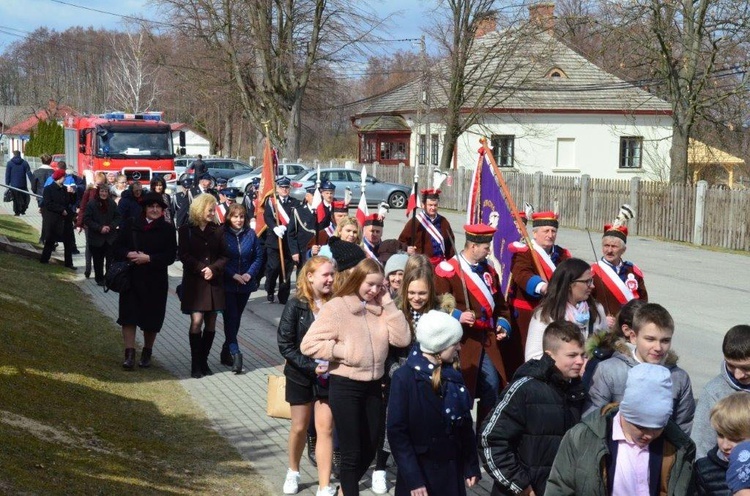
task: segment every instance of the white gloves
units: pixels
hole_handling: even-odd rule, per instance
[[[283,238],[287,229],[286,226],[280,225],[273,228],[274,233],[280,238]]]
[[[250,228],[254,230],[256,229],[256,219],[254,218],[253,217],[250,221]]]

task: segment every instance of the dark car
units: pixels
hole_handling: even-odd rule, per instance
[[[228,180],[236,176],[248,173],[252,171],[253,167],[246,163],[237,160],[225,158],[203,158],[202,161],[206,164],[209,173],[214,179],[223,178]],[[192,165],[196,158],[179,158],[175,160],[175,169],[179,175],[180,181],[185,177],[192,177],[194,170]]]
[[[405,208],[411,191],[411,187],[394,183],[384,182],[368,174],[365,181],[367,205],[376,205],[386,201],[391,208]],[[328,169],[321,169],[321,181],[329,180],[336,186],[335,198],[343,198],[347,187],[352,190],[352,203],[357,204],[361,194],[361,171],[342,168],[332,168]],[[292,185],[291,196],[303,201],[308,188],[315,185],[317,180],[317,171],[311,170],[300,173],[292,179]]]

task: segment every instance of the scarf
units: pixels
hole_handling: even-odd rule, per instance
[[[589,333],[589,327],[590,313],[588,304],[585,300],[575,305],[568,303],[566,305],[566,320],[575,324],[579,327],[584,336],[587,337]]]
[[[441,394],[443,405],[442,412],[445,425],[447,430],[465,421],[471,422],[471,413],[473,402],[465,385],[461,372],[453,368],[452,364],[445,363],[441,368]],[[411,350],[407,359],[406,365],[416,371],[418,379],[427,381],[432,389],[432,373],[436,365],[432,363],[422,354],[419,343],[415,343]]]

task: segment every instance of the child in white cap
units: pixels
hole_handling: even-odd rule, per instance
[[[458,321],[444,312],[432,310],[421,317],[416,330],[416,344],[410,353],[405,365],[397,370],[392,379],[387,418],[387,437],[398,469],[395,496],[419,494],[425,495],[462,496],[466,494],[466,488],[474,485],[481,478],[471,414],[473,402],[458,367],[458,353],[461,347],[462,327]]]

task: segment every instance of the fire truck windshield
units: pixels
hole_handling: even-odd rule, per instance
[[[96,156],[119,157],[160,158],[173,157],[171,138],[170,134],[165,132],[152,133],[139,131],[115,131],[108,129],[99,129],[96,138],[97,143],[96,150]]]

